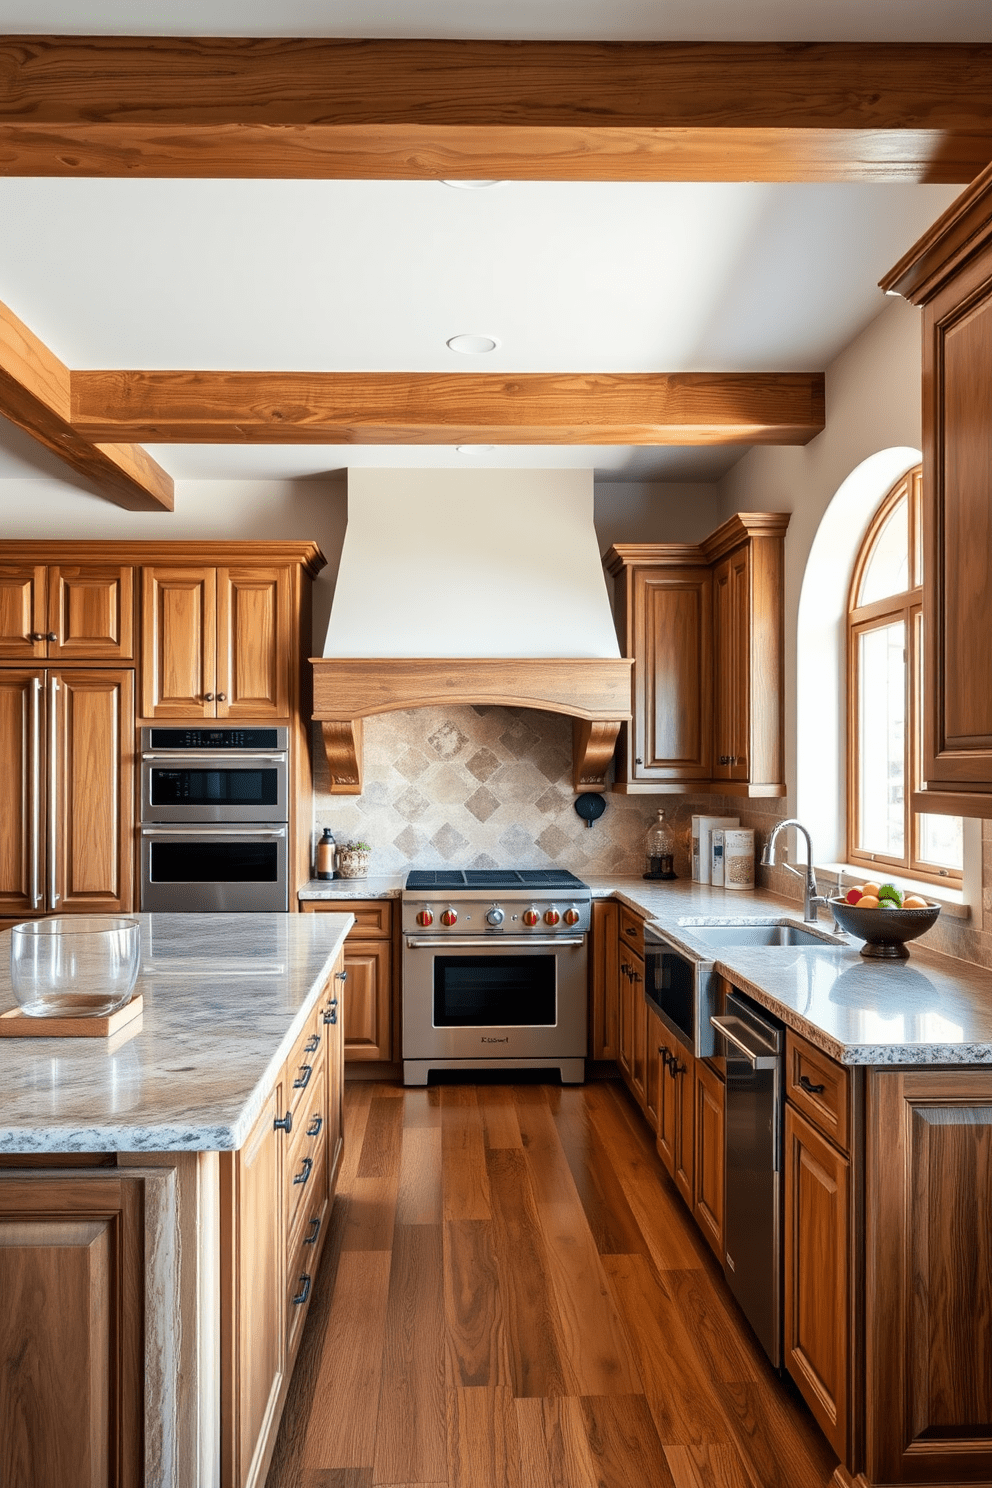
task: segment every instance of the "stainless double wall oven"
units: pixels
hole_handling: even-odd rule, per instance
[[[288,728],[221,728],[151,727],[141,729],[141,906],[143,910],[222,911],[288,910]]]

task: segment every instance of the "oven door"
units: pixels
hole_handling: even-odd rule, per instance
[[[227,755],[203,752],[194,755],[147,751],[141,757],[141,820],[146,823],[247,822],[288,821],[288,765],[285,753]]]
[[[403,1057],[407,1060],[448,1059],[551,1058],[586,1057],[586,945],[584,937],[483,939],[475,938],[433,940],[407,936],[403,959]]]
[[[141,826],[141,911],[233,912],[238,911],[288,911],[288,830],[285,824],[274,823],[251,826],[189,827]]]

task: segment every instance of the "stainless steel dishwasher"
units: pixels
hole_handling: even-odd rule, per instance
[[[782,1261],[784,1028],[732,991],[726,994],[726,1012],[709,1020],[726,1041],[725,1181],[725,1248],[724,1267],[726,1279],[773,1365],[778,1369],[782,1361]]]

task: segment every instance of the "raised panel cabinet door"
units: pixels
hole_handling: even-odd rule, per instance
[[[116,660],[129,662],[134,656],[133,638],[134,604],[133,567],[87,565],[72,566],[52,565],[48,575],[48,631],[57,638],[49,643],[48,659]]]
[[[224,1488],[261,1488],[271,1454],[286,1363],[285,1297],[287,1250],[283,1195],[285,1132],[273,1125],[283,1115],[285,1098],[282,1081],[278,1081],[240,1152],[221,1154],[221,1482]]]
[[[593,1059],[617,1060],[619,1049],[619,1016],[618,905],[612,900],[596,900],[591,904],[591,930],[589,942],[591,1053]]]
[[[785,1107],[785,1216],[784,1321],[786,1366],[834,1450],[844,1459],[848,1451],[849,1316],[850,1164],[789,1105]]]
[[[707,567],[679,569],[635,569],[633,590],[634,658],[631,780],[638,781],[690,781],[710,778],[712,754],[712,579]]]
[[[750,569],[748,547],[742,547],[720,562],[714,570],[715,708],[713,779],[748,781],[749,775],[750,632]]]
[[[0,1178],[0,1448],[0,1483],[11,1488],[138,1488],[145,1482],[143,1420],[144,1252],[142,1179],[116,1176],[30,1179],[9,1174]]]
[[[644,1112],[651,1130],[657,1135],[659,1131],[660,1110],[662,1101],[663,1066],[661,1048],[663,1041],[664,1025],[650,1006],[645,1002],[646,1055]]]
[[[692,1054],[683,1048],[676,1047],[675,1052],[680,1068],[676,1078],[676,1137],[674,1177],[677,1188],[689,1208],[693,1208],[695,1147],[695,1060]]]
[[[678,1111],[678,1083],[663,1056],[659,1056],[659,1081],[658,1114],[656,1137],[656,1149],[669,1175],[674,1178],[677,1146]],[[661,1046],[667,1053],[667,1047],[662,1039]]]
[[[724,1147],[725,1095],[723,1082],[702,1060],[695,1062],[694,1079],[694,1191],[693,1213],[708,1243],[722,1266],[724,1262]]]
[[[292,637],[292,570],[287,565],[267,567],[223,568],[217,569],[217,660],[216,683],[218,717],[289,717],[291,704],[290,672],[301,664]]]
[[[618,1054],[618,1065],[628,1085],[632,1083],[634,1063],[634,1020],[635,992],[633,978],[634,970],[630,954],[621,946],[619,957]]]
[[[48,672],[49,742],[49,906],[52,911],[110,913],[134,908],[133,829],[134,688],[131,670]]]
[[[46,598],[47,590],[47,568],[42,565],[0,565],[0,659],[7,661],[27,661],[43,659],[48,655]]]
[[[327,1167],[329,1200],[333,1200],[343,1148],[344,1128],[343,1119],[344,1071],[344,1021],[340,1014],[344,1002],[346,982],[344,952],[337,959],[328,986],[322,1013],[322,1023],[327,1041]]]
[[[986,1069],[923,1069],[914,1071],[874,1070],[869,1075],[866,1109],[866,1281],[867,1479],[881,1484],[987,1482],[992,1474],[992,1225],[992,1071]]]
[[[43,671],[0,671],[0,766],[3,782],[3,806],[0,812],[0,916],[21,917],[41,911],[44,903],[45,806],[47,794],[44,777],[45,741],[45,700]]]
[[[992,242],[924,308],[924,600],[926,657],[924,671],[924,776],[928,786],[992,789],[992,678],[988,667],[992,636],[992,575],[989,564],[992,536]],[[986,802],[981,814],[992,815],[992,805]]]
[[[647,1110],[647,1005],[643,996],[644,982],[644,962],[639,958],[631,958],[633,975],[632,1032],[631,1088],[643,1112]]]
[[[344,1056],[347,1061],[389,1061],[392,1055],[392,948],[389,942],[352,942],[348,940],[345,945],[344,1022]]]
[[[147,567],[142,569],[141,604],[141,717],[193,719],[216,717],[216,569]]]

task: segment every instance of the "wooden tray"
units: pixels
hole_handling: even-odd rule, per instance
[[[138,993],[123,1007],[111,1014],[97,1017],[41,1017],[25,1014],[19,1007],[0,1014],[0,1037],[51,1038],[82,1038],[107,1037],[116,1033],[141,1017],[143,1009],[143,997]]]

